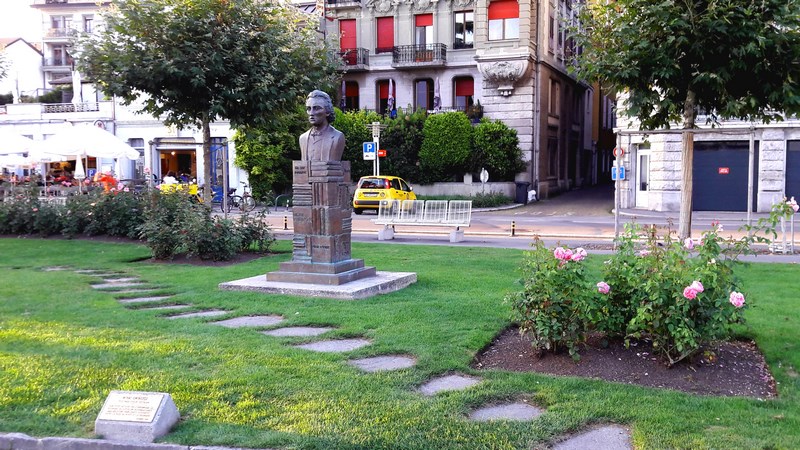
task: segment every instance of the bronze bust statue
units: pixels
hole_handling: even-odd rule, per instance
[[[343,134],[330,125],[335,120],[335,114],[332,102],[328,94],[322,91],[314,90],[308,96],[306,102],[306,111],[312,128],[299,137],[302,161],[340,161],[344,152],[345,138]]]

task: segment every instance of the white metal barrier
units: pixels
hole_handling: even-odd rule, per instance
[[[465,236],[461,228],[470,226],[472,207],[472,200],[407,200],[403,201],[395,200],[383,200],[379,203],[378,218],[372,221],[385,227],[378,232],[378,240],[384,240],[393,239],[396,225],[411,226],[439,226],[456,227],[450,234],[450,242],[462,242]]]

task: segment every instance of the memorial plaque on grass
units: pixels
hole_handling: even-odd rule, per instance
[[[134,442],[153,442],[158,438],[167,434],[178,421],[180,417],[179,413],[169,393],[129,391],[111,391],[108,396],[95,422],[95,433],[105,439]]]

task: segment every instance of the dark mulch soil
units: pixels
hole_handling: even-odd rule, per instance
[[[576,362],[565,352],[558,354],[547,353],[537,356],[528,337],[520,335],[517,328],[510,328],[505,330],[486,348],[479,353],[472,365],[478,369],[495,369],[583,377],[651,387],[671,389],[701,395],[738,396],[769,398],[776,396],[775,382],[762,355],[754,343],[741,341],[720,343],[713,350],[715,358],[704,357],[702,353],[688,361],[682,361],[669,368],[654,355],[651,345],[645,341],[636,342],[626,349],[622,341],[607,342],[605,348],[602,340],[596,337],[589,340],[587,347],[580,350],[581,359]]]
[[[238,253],[236,256],[229,260],[223,261],[203,260],[196,257],[190,257],[185,254],[177,255],[172,260],[162,260],[151,258],[144,259],[139,261],[149,263],[188,264],[198,266],[227,266],[251,261],[269,255],[268,253],[258,253],[248,252],[246,253]]]

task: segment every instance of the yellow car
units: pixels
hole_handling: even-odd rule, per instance
[[[354,195],[353,204],[353,209],[356,214],[361,214],[364,210],[369,209],[378,211],[380,200],[416,200],[416,196],[411,186],[401,178],[393,176],[379,175],[381,176],[368,176],[362,177],[359,181]]]

